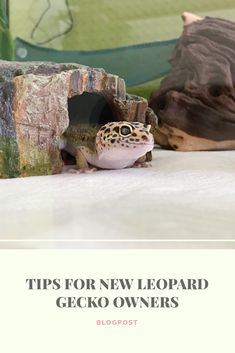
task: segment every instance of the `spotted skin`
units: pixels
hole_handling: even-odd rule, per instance
[[[87,172],[92,167],[104,169],[121,169],[129,167],[145,167],[149,165],[146,162],[146,153],[152,150],[154,146],[154,140],[153,136],[150,132],[150,125],[147,126],[139,122],[132,122],[121,121],[117,122],[110,122],[101,127],[96,136],[94,150],[84,146],[75,146],[74,140],[70,141],[68,132],[66,136],[66,145],[70,147],[67,149],[70,154],[73,149],[73,155],[75,156],[77,168],[81,171]]]

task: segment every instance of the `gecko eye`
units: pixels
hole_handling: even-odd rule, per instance
[[[131,134],[132,132],[131,128],[127,125],[123,125],[120,130],[120,133],[122,136],[126,136]]]

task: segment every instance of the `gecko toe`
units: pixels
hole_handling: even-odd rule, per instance
[[[97,171],[97,168],[85,168],[83,169],[79,169],[79,173],[82,174],[90,174],[94,172],[95,171]]]
[[[70,168],[68,171],[69,173],[74,174],[78,173],[78,170],[73,168]]]
[[[152,167],[152,164],[151,163],[143,162],[141,163],[140,161],[138,164],[138,162],[134,164],[133,167],[134,168],[147,168]]]

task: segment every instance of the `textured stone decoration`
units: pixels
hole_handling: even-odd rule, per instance
[[[155,138],[160,145],[182,151],[235,149],[235,23],[227,20],[207,17],[203,19],[188,13],[182,15],[184,22],[184,30],[173,53],[171,61],[172,70],[162,81],[159,89],[151,96],[150,106],[158,116],[160,129],[155,133]]]
[[[70,123],[68,104],[69,99],[76,96],[81,96],[84,92],[97,94],[106,99],[109,108],[112,113],[112,119],[117,121],[122,120],[146,122],[147,101],[142,98],[126,94],[126,89],[124,80],[114,75],[106,73],[103,69],[96,69],[76,64],[60,64],[45,62],[27,62],[23,63],[0,61],[0,178],[23,176],[53,174],[62,172],[63,163],[58,145],[58,140],[68,127]],[[89,106],[89,96],[86,105]],[[78,116],[76,124],[80,123]]]

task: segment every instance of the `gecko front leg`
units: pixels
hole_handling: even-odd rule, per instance
[[[146,168],[151,167],[153,166],[149,163],[148,162],[147,157],[146,159],[146,155],[143,156],[136,160],[133,166],[133,168]]]
[[[93,153],[89,148],[85,147],[81,146],[83,147],[77,147],[75,153],[76,165],[79,173],[91,173],[97,170],[98,169],[94,167],[90,167],[88,161],[86,157],[88,155],[92,155]]]

